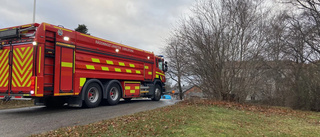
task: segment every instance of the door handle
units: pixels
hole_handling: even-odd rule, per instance
[[[13,55],[13,51],[10,51],[9,54],[9,65],[12,66]]]

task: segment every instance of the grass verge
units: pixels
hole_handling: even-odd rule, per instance
[[[285,108],[248,105],[224,102],[219,102],[201,101],[199,102],[182,102],[176,105],[138,113],[132,115],[124,116],[87,125],[62,128],[57,130],[33,136],[115,136],[320,136],[320,114],[313,112],[309,112],[297,111]]]
[[[27,107],[34,106],[33,100],[26,100],[28,101],[24,100],[12,100],[4,102],[5,101],[0,100],[0,109],[5,109],[16,108]]]

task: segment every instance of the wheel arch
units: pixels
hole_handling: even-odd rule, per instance
[[[108,88],[112,85],[111,84],[115,83],[119,85],[121,91],[119,92],[121,93],[120,98],[122,98],[123,93],[123,89],[121,84],[120,81],[116,80],[111,80],[104,83],[104,89],[102,95],[103,93],[103,99],[107,99],[107,94],[106,93],[107,91],[105,90],[110,89]]]
[[[165,84],[159,79],[155,79],[154,82],[154,86],[158,84],[160,87],[162,91],[161,90],[161,95],[164,91],[165,93],[165,87],[164,89]]]
[[[84,93],[85,95],[85,90],[87,89],[88,85],[90,85],[92,83],[97,83],[101,88],[103,96],[104,94],[103,95],[104,87],[100,80],[96,79],[90,79],[88,80],[87,80],[81,90],[81,99],[84,100],[84,95],[85,97]]]

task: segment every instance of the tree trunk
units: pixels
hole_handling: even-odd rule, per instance
[[[181,85],[181,79],[179,75],[178,78],[178,82],[179,96],[180,100],[183,100],[183,93]]]

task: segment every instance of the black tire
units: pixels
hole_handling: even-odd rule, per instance
[[[100,85],[96,83],[90,83],[85,91],[84,98],[84,106],[89,108],[93,108],[99,106],[100,103],[102,98],[102,93]]]
[[[120,86],[116,83],[112,83],[108,88],[106,91],[107,95],[107,103],[110,105],[114,105],[118,104],[121,97],[121,91]]]
[[[161,87],[157,84],[155,87],[154,91],[153,94],[154,92],[152,99],[154,101],[159,101],[161,97]]]
[[[44,104],[47,108],[56,108],[63,107],[66,102],[65,101],[63,98],[57,98],[49,97],[45,99]]]
[[[123,99],[127,102],[130,102],[132,98],[125,98]]]

